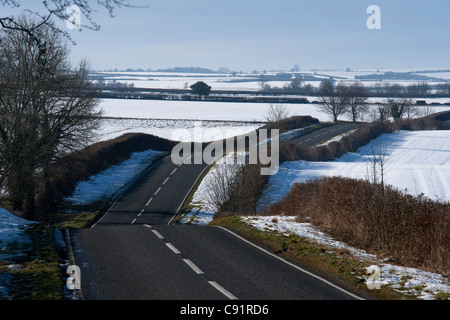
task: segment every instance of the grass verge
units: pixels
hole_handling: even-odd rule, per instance
[[[29,240],[24,243],[16,243],[8,248],[9,259],[0,265],[0,271],[9,278],[8,295],[7,299],[14,300],[63,300],[63,283],[61,273],[60,262],[54,237],[55,227],[50,224],[39,223],[31,226],[24,231]]]
[[[356,294],[365,299],[398,300],[414,299],[393,290],[392,288],[383,286],[379,289],[370,290],[367,286],[362,276],[366,274],[366,268],[370,263],[363,263],[346,252],[342,250],[331,249],[311,242],[306,239],[293,234],[286,236],[276,232],[270,232],[262,231],[249,225],[241,220],[239,216],[234,216],[222,217],[214,220],[209,224],[225,227],[235,232],[245,238],[275,254],[288,260],[326,279],[347,290]]]

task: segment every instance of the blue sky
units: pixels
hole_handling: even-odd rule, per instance
[[[450,0],[444,0],[299,0],[128,0],[131,4],[146,6],[141,8],[119,8],[112,19],[103,9],[96,12],[93,17],[102,26],[100,31],[69,31],[77,44],[72,50],[74,59],[87,58],[93,69],[132,68],[154,69],[181,66],[197,66],[215,69],[222,67],[240,71],[289,69],[297,63],[302,70],[351,68],[355,69],[376,68],[401,69],[450,68],[448,59],[450,50]],[[366,11],[369,5],[378,5],[381,10],[381,30],[369,30],[365,24],[370,15]]]

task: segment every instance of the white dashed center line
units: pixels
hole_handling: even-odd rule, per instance
[[[168,247],[176,254],[181,254],[181,252],[170,243],[165,243],[167,247]]]
[[[188,259],[183,259],[184,262],[192,269],[198,274],[204,274],[204,272],[193,263],[193,262]]]

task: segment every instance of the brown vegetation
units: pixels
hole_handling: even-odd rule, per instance
[[[415,197],[399,191],[391,187],[371,183],[367,181],[333,177],[329,177],[294,185],[289,194],[280,201],[266,208],[264,214],[271,215],[297,215],[300,221],[310,221],[322,231],[328,233],[334,238],[356,247],[378,255],[380,257],[388,257],[393,261],[406,266],[417,267],[449,276],[450,254],[450,204],[441,203],[430,200],[422,196]]]
[[[450,130],[450,122],[445,121],[450,118],[450,112],[444,112],[433,115],[417,119],[397,119],[393,122],[385,121],[381,121],[362,125],[352,133],[343,137],[339,141],[335,141],[325,145],[314,147],[305,147],[294,144],[284,143],[280,145],[280,162],[301,160],[312,161],[329,161],[341,156],[346,153],[350,152],[354,152],[360,147],[368,143],[379,136],[384,133],[391,133],[400,130]]]
[[[340,178],[322,178],[322,179],[294,185],[290,193],[277,203],[267,207],[263,214],[272,215],[297,215],[300,220],[312,222],[321,230],[329,234],[336,239],[376,254],[380,257],[387,257],[397,263],[413,267],[418,267],[449,276],[450,254],[450,204],[431,201],[423,196],[413,197],[391,187],[369,181]],[[384,133],[391,133],[398,130],[450,130],[450,112],[444,112],[418,119],[398,119],[393,122],[379,122],[363,125],[352,133],[335,142],[320,147],[303,147],[288,143],[280,144],[280,162],[301,160],[318,161],[330,161],[348,152],[354,152],[359,148]],[[229,212],[246,215],[254,213],[246,206],[241,206],[242,197],[236,197],[232,206],[223,206],[215,217],[230,216]],[[257,181],[251,171],[241,171],[242,180]],[[252,187],[260,193],[265,187],[260,185]],[[266,183],[263,179],[259,183]]]

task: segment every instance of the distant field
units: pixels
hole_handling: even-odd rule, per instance
[[[339,176],[358,179],[367,179],[371,176],[370,163],[373,160],[371,146],[379,144],[385,151],[386,166],[385,183],[391,185],[412,195],[418,195],[422,193],[433,200],[444,201],[450,201],[450,131],[403,131],[390,134],[384,134],[367,145],[359,148],[357,152],[346,154],[334,161],[324,162],[312,162],[304,161],[286,162],[281,165],[278,174],[271,177],[269,189],[262,198],[261,203],[275,202],[283,197],[290,189],[293,183],[302,182],[324,176]]]

